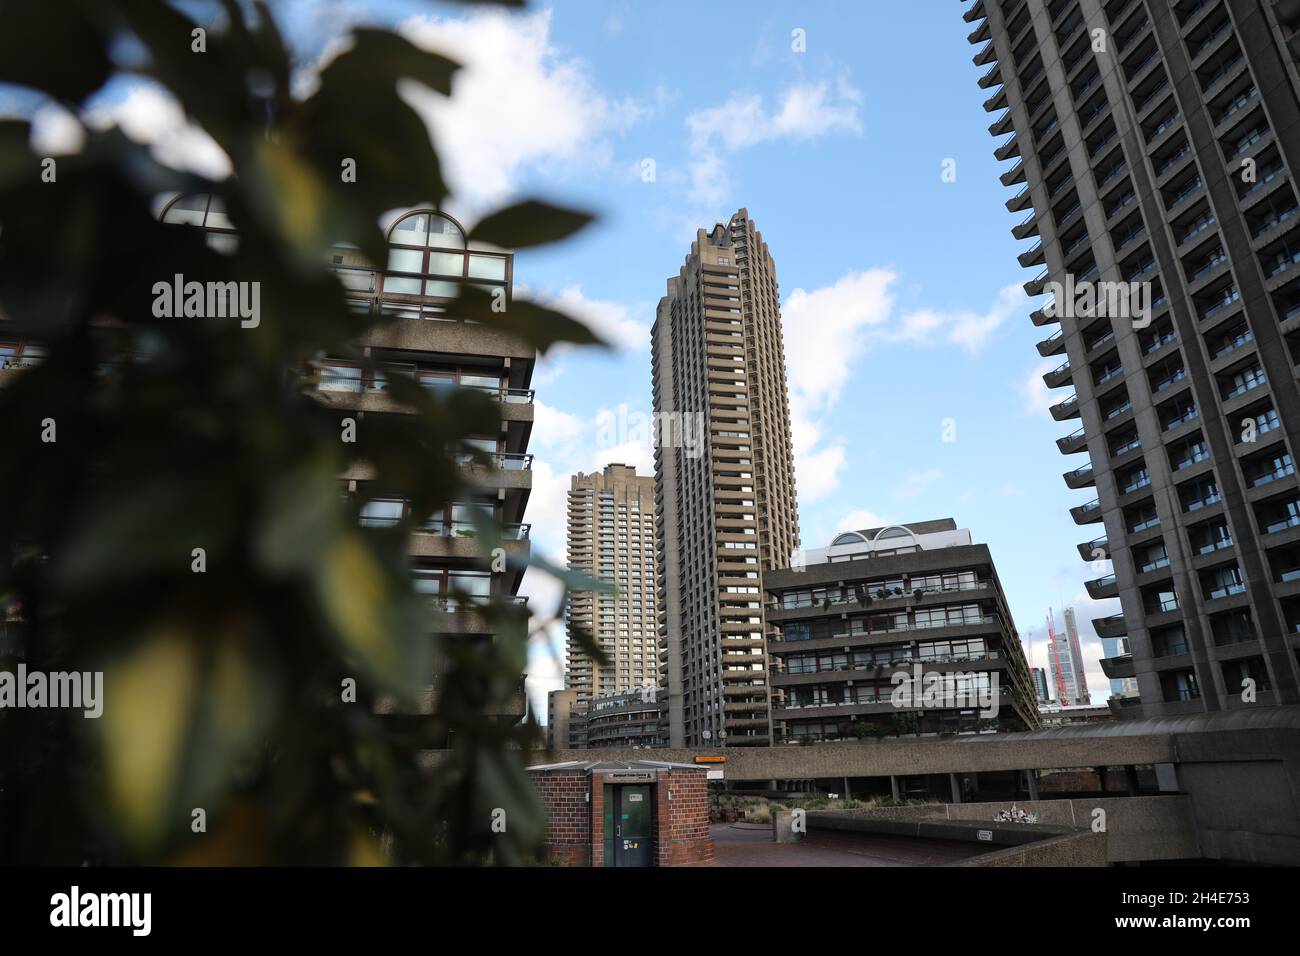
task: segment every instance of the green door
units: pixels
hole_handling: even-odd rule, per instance
[[[653,832],[651,784],[623,784],[614,786],[613,815],[614,819],[613,848],[614,867],[644,867],[653,865]]]

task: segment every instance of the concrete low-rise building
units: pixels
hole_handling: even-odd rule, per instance
[[[989,550],[949,518],[903,525],[848,532],[837,536],[828,548],[806,551],[799,566],[765,573],[766,617],[776,631],[768,652],[773,660],[774,727],[778,741],[816,741],[871,736],[1033,729],[1038,726],[1037,693]]]
[[[666,694],[660,689],[654,687],[599,696],[590,702],[583,717],[583,738],[588,748],[611,747],[646,748],[667,746],[667,717]]]

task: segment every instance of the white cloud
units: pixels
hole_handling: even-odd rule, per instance
[[[841,517],[835,527],[835,533],[837,534],[847,531],[861,531],[866,529],[887,527],[893,523],[889,520],[872,511],[864,510],[853,510]]]
[[[796,456],[796,484],[800,501],[809,502],[820,500],[835,490],[839,484],[839,476],[845,463],[845,450],[843,444],[837,444],[814,451],[808,451]]]
[[[693,150],[701,151],[718,145],[729,151],[738,151],[774,139],[808,140],[838,129],[861,133],[861,123],[858,109],[861,93],[845,81],[839,81],[833,92],[827,82],[792,86],[782,95],[779,110],[769,113],[764,106],[762,97],[756,94],[732,96],[725,104],[690,113],[686,120]]]
[[[652,307],[646,303],[630,305],[610,300],[591,299],[584,295],[579,285],[570,285],[554,293],[541,291],[531,297],[540,303],[557,309],[581,321],[611,346],[623,350],[649,349]]]
[[[601,167],[610,162],[610,136],[635,124],[646,110],[632,99],[612,100],[598,89],[582,60],[565,56],[551,41],[551,11],[545,9],[528,16],[487,9],[462,18],[415,16],[399,24],[399,31],[419,47],[449,53],[463,65],[453,82],[453,97],[445,98],[426,89],[403,89],[403,96],[424,116],[434,130],[448,181],[457,200],[477,210],[502,201],[514,191],[521,169],[532,164],[550,170]]]
[[[890,288],[897,277],[886,269],[871,269],[847,274],[832,285],[809,291],[794,288],[782,306],[782,314],[797,482],[801,500],[812,502],[829,494],[838,487],[840,471],[845,461],[844,443],[837,440],[818,448],[823,432],[821,420],[837,400],[854,361],[865,346],[865,331],[888,320],[893,304]]]
[[[916,309],[899,313],[895,306],[894,289],[900,278],[894,270],[878,267],[850,272],[831,285],[809,291],[801,288],[791,291],[782,306],[794,446],[801,498],[811,501],[830,493],[838,486],[838,471],[844,460],[845,442],[837,436],[826,436],[825,418],[837,401],[856,361],[871,345],[957,346],[975,353],[1008,318],[1027,310],[1023,289],[1016,284],[1003,288],[985,312]]]
[[[866,341],[864,331],[888,321],[893,307],[891,288],[897,277],[890,270],[875,268],[847,273],[832,285],[808,291],[795,288],[782,305],[785,351],[791,391],[810,407],[833,404],[849,376],[850,365],[864,348]]]
[[[231,162],[225,152],[204,130],[189,120],[180,104],[170,92],[154,82],[141,79],[131,83],[120,98],[100,101],[84,110],[79,117],[58,104],[48,103],[38,108],[32,116],[32,147],[42,155],[65,155],[79,153],[84,146],[86,128],[104,130],[117,127],[131,140],[149,147],[154,158],[163,165],[220,180],[231,174]]]
[[[795,84],[783,92],[776,109],[770,112],[759,94],[735,94],[721,105],[696,111],[687,116],[686,125],[690,133],[690,197],[712,208],[720,205],[731,192],[731,183],[722,155],[750,148],[761,143],[778,140],[807,141],[837,131],[860,133],[862,129],[859,107],[862,100],[861,92],[842,78],[833,85],[827,82]]]
[[[895,339],[916,344],[932,344],[941,343],[958,345],[972,352],[978,351],[996,330],[1011,317],[1029,312],[1028,299],[1021,285],[1011,285],[1002,289],[990,307],[982,313],[965,310],[950,312],[939,310],[923,309],[905,313],[891,334]]]
[[[49,103],[40,107],[32,117],[31,147],[38,155],[51,156],[74,154],[80,152],[84,145],[85,131],[81,123],[73,113],[55,103]]]
[[[131,87],[123,99],[93,107],[86,112],[84,119],[87,125],[101,130],[118,125],[126,136],[140,143],[149,145],[154,156],[159,162],[173,168],[197,173],[215,179],[223,179],[231,174],[231,162],[223,149],[202,129],[188,120],[179,102],[160,86],[147,81],[140,81]]]
[[[534,426],[532,436],[532,444],[536,447],[554,447],[562,443],[570,441],[582,434],[586,424],[578,416],[565,412],[539,401],[534,401]]]
[[[1020,390],[1023,398],[1023,407],[1028,414],[1050,418],[1050,407],[1062,400],[1062,396],[1057,395],[1055,390],[1049,388],[1043,380],[1043,375],[1060,365],[1061,358],[1057,357],[1039,362],[1021,384]]]
[[[942,477],[942,473],[940,469],[932,467],[927,469],[908,472],[901,483],[895,491],[895,497],[900,500],[911,500],[918,497],[925,492],[928,488]]]

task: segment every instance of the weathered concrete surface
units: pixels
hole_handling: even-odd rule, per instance
[[[1013,806],[1036,814],[1038,824],[1092,832],[1094,824],[1104,828],[1109,863],[1195,859],[1201,858],[1190,796],[1180,793],[1129,797],[1115,796],[1015,802]],[[989,828],[996,813],[1013,807],[1012,802],[982,802],[835,811],[827,812],[895,819],[916,819],[983,822]],[[1017,824],[1000,824],[1004,827],[1021,827]]]
[[[967,867],[1100,867],[1108,865],[1107,838],[1105,834],[1081,831],[984,854],[956,864]]]
[[[726,763],[719,766],[728,782],[758,782],[770,780],[825,779],[1013,770],[1110,765],[1166,763],[1175,759],[1172,737],[1155,735],[1107,740],[1024,741],[1020,733],[963,738],[924,738],[794,746],[676,749],[654,749],[654,759],[690,763],[699,755],[725,755]],[[530,752],[524,755],[527,765],[574,760],[607,760],[628,759],[631,752],[645,756],[645,751],[601,750]]]
[[[1067,768],[1154,765],[1164,794],[1035,802],[1043,814],[1073,812],[1076,822],[1099,807],[1107,809],[1108,827],[1115,839],[1114,861],[1202,858],[1235,863],[1300,864],[1300,707],[1260,706],[1254,708],[1132,721],[1099,722],[1023,733],[754,748],[654,750],[654,758],[691,764],[699,754],[725,755],[724,772],[727,783],[899,776]],[[645,758],[646,751],[566,751],[555,754],[538,750],[522,755],[529,765],[560,760],[609,760]],[[430,753],[426,765],[435,770],[441,755]],[[1181,802],[1162,803],[1171,793],[1184,796]]]
[[[980,855],[980,848],[971,842],[934,839],[922,840],[885,834],[850,834],[814,831],[796,843],[777,843],[772,840],[770,827],[740,824],[715,824],[712,829],[717,865],[723,866],[768,867],[899,867],[950,866]]]
[[[804,851],[837,851],[846,855],[863,854],[890,861],[882,865],[1034,866],[1104,866],[1108,864],[1108,834],[1066,825],[995,823],[984,818],[947,819],[941,807],[896,808],[929,811],[929,816],[914,812],[892,817],[890,808],[873,811],[810,811],[804,816],[805,832],[790,827],[793,811],[778,812],[773,823],[774,844],[799,844]]]

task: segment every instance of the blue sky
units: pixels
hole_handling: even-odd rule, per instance
[[[1053,441],[1078,425],[1051,421],[1040,375],[1061,359],[1042,360],[1033,346],[1051,331],[1033,328],[1020,284],[1032,276],[1014,258],[1027,247],[1009,234],[1022,215],[1009,213],[989,125],[960,3],[904,0],[719,4],[561,0],[516,14],[443,3],[282,0],[273,4],[306,61],[330,56],[352,22],[382,22],[465,63],[450,104],[420,89],[408,95],[433,128],[457,197],[452,211],[468,221],[514,198],[535,195],[597,211],[599,223],[563,245],[518,255],[515,282],[533,297],[558,301],[597,326],[617,347],[601,353],[570,351],[543,360],[537,375],[536,474],[530,509],[535,549],[563,559],[565,494],[570,474],[619,459],[650,472],[651,448],[627,434],[611,447],[606,416],[650,412],[649,326],[667,278],[678,270],[695,232],[746,206],[772,251],[781,288],[796,448],[803,546],[823,547],[840,528],[951,516],[990,547],[1033,664],[1046,666],[1045,617],[1049,607],[1077,606],[1094,702],[1108,696],[1090,618],[1118,611],[1118,602],[1089,602],[1082,581],[1110,571],[1080,562],[1074,545],[1101,534],[1100,525],[1076,527],[1067,511],[1094,494],[1066,489],[1060,475],[1087,459],[1059,454]],[[178,165],[220,162],[152,90],[116,87],[98,106],[103,122],[116,122]],[[563,631],[554,625],[534,650],[529,685],[535,706],[560,683]],[[531,571],[524,584],[538,613],[554,611],[558,591]],[[955,161],[955,182],[941,177],[946,159]],[[47,115],[47,135],[57,139],[58,118]],[[942,440],[950,418],[957,440]]]

